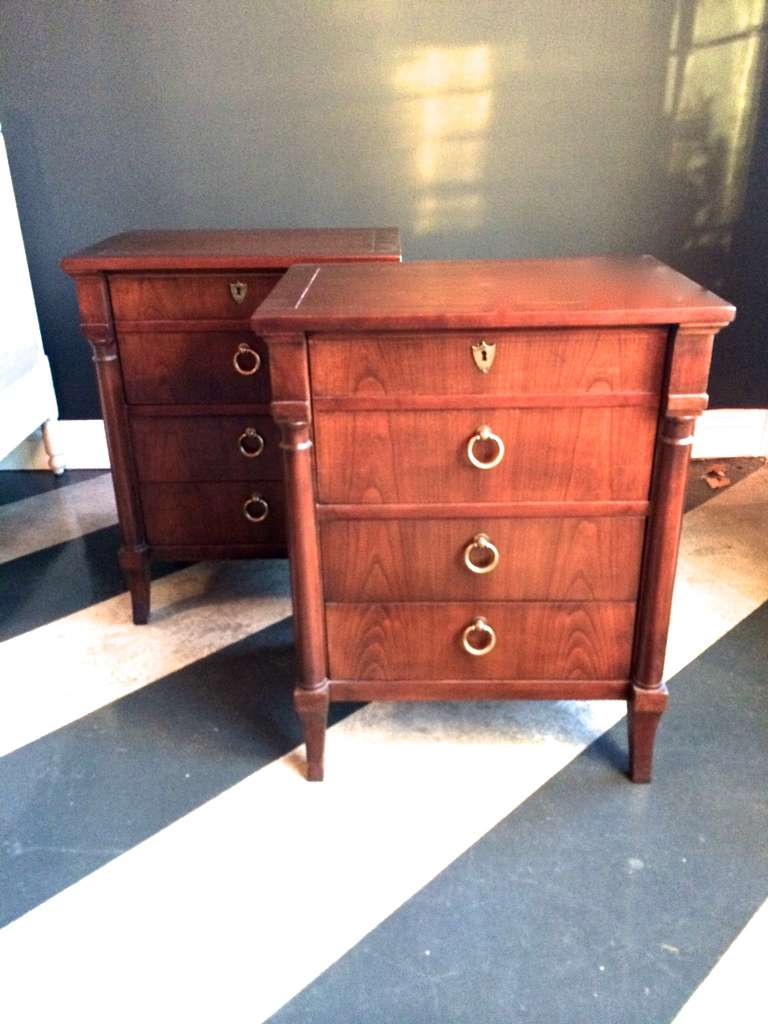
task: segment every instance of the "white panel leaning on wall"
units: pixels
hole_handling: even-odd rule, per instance
[[[58,410],[48,360],[44,353],[4,140],[0,127],[0,302],[3,313],[3,327],[0,348],[0,460],[6,456],[40,428],[48,466],[57,476],[65,471],[65,460],[59,448],[57,436]]]

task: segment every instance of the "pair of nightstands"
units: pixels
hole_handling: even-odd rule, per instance
[[[731,306],[651,258],[397,264],[396,234],[381,232],[381,247],[363,263],[295,265],[276,283],[241,260],[238,275],[170,278],[105,264],[98,248],[67,263],[77,273],[86,334],[95,345],[105,411],[124,536],[123,559],[146,617],[146,555],[197,557],[270,554],[281,550],[283,522],[287,523],[300,665],[296,702],[306,734],[309,778],[321,779],[328,701],[520,698],[626,699],[629,707],[631,777],[649,781],[655,730],[666,702],[662,671],[687,466],[695,419],[707,404],[706,387],[713,336],[735,313]],[[268,362],[272,386],[267,420],[267,389],[247,409],[238,405],[242,380],[220,376],[230,361],[237,377]],[[242,520],[263,526],[257,542],[245,534]],[[285,480],[273,456],[279,446],[285,462]],[[226,286],[239,309],[227,315]]]

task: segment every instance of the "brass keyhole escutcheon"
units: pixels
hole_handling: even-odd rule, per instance
[[[265,447],[265,443],[261,434],[254,427],[247,427],[239,437],[238,442],[239,450],[244,457],[249,458],[255,458],[261,455]]]
[[[484,338],[479,342],[472,345],[472,354],[474,362],[478,370],[483,373],[488,373],[493,365],[496,353],[496,343],[488,343]]]
[[[236,303],[241,304],[246,298],[248,291],[248,285],[241,281],[229,282],[229,290],[232,298]]]
[[[251,346],[244,342],[239,344],[233,356],[233,365],[236,372],[242,376],[251,376],[258,372],[261,365],[261,356]]]

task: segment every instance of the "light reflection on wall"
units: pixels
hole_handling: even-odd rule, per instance
[[[730,247],[733,226],[741,213],[753,139],[763,60],[766,0],[675,0],[675,12],[671,28],[664,111],[672,126],[667,168],[673,182],[678,186],[683,206],[677,213],[690,226],[684,247],[691,257],[711,258],[726,254]]]
[[[404,129],[407,139],[416,139],[410,169],[415,198],[413,229],[416,235],[476,228],[483,223],[485,201],[480,187],[487,158],[487,131],[492,111],[491,70],[491,51],[486,45],[448,48],[426,48],[409,55],[397,65],[394,84],[396,90],[404,99]]]

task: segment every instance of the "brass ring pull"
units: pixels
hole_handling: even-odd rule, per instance
[[[243,513],[246,519],[253,523],[259,523],[264,521],[267,517],[269,513],[269,506],[267,500],[258,494],[254,493],[243,503]]]
[[[492,651],[496,645],[496,633],[484,617],[477,617],[463,630],[461,638],[463,647],[466,652],[475,656],[481,656],[486,655]],[[481,634],[484,638],[480,647],[470,642],[470,637],[476,634]]]
[[[471,464],[479,469],[487,470],[496,467],[502,460],[505,453],[505,446],[503,440],[486,425],[479,427],[475,433],[469,440],[467,444],[467,456]],[[494,456],[486,461],[479,459],[475,453],[475,447],[480,442],[490,442],[497,448]]]
[[[478,532],[464,550],[464,563],[467,569],[476,574],[485,574],[494,571],[498,565],[500,556],[498,548],[494,545],[486,534]],[[479,563],[473,560],[472,554],[476,551],[490,554],[490,559]]]
[[[261,455],[265,447],[265,443],[263,438],[254,427],[248,427],[241,434],[238,439],[238,444],[239,450],[244,457],[249,458],[255,458]]]
[[[236,372],[243,376],[250,376],[256,373],[259,369],[261,365],[261,357],[257,352],[246,343],[240,343],[233,357],[233,365]]]

